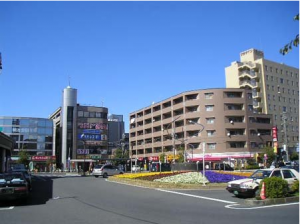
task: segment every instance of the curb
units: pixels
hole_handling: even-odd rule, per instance
[[[281,198],[267,199],[263,200],[251,199],[247,199],[243,202],[247,205],[266,205],[283,204],[288,203],[299,202],[299,197],[288,197],[286,198]]]

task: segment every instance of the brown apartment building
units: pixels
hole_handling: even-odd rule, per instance
[[[197,161],[202,160],[203,152],[203,141],[205,144],[205,161],[222,161],[232,159],[253,158],[266,144],[271,145],[272,141],[272,115],[260,114],[254,112],[253,98],[251,90],[232,88],[224,89],[211,89],[187,91],[131,113],[130,114],[130,152],[131,158],[146,162],[151,161],[158,161],[161,154],[164,153],[169,156],[166,159],[171,160],[179,153],[178,149],[184,149],[186,161]]]

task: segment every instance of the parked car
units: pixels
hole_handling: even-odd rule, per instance
[[[287,181],[289,186],[290,186],[297,180],[299,180],[299,174],[296,170],[292,169],[280,168],[277,168],[273,169],[260,169],[256,171],[248,178],[237,180],[232,181],[228,182],[228,184],[226,190],[231,193],[232,193],[237,196],[249,197],[253,197],[258,193],[259,185],[262,179],[270,177],[279,177]]]
[[[96,165],[93,170],[92,175],[96,177],[97,179],[100,176],[104,177],[102,178],[107,178],[109,176],[119,174],[123,174],[123,171],[121,170],[116,166],[115,166],[108,164],[104,164],[100,165]]]
[[[28,170],[24,169],[14,169],[10,172],[18,172],[23,173],[23,174],[25,178],[28,183],[29,190],[31,191],[32,189],[32,179],[31,174]]]
[[[140,172],[141,171],[141,167],[137,165],[133,165],[132,167],[132,171],[135,172]]]
[[[29,187],[25,177],[23,173],[19,172],[12,172],[8,173],[4,173],[0,174],[0,200],[9,200],[22,199],[26,199],[29,195]]]

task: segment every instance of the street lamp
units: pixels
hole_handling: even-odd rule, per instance
[[[284,143],[283,147],[285,152],[286,152],[286,161],[289,161],[289,156],[287,142],[287,132],[286,121],[287,119],[286,112],[283,112],[282,115],[283,125],[284,139]]]
[[[85,135],[84,132],[81,136],[82,141],[84,146],[84,157],[83,172],[83,176],[85,176],[85,166],[86,152],[86,148],[85,150],[86,146],[86,142]]]
[[[179,116],[173,120],[167,127],[166,130],[167,128],[167,133],[169,128],[169,127],[172,123],[172,132],[171,136],[168,132],[168,136],[169,134],[172,138],[173,155],[174,165],[175,163],[175,158],[176,154],[175,141],[176,137],[175,130],[175,121],[179,119],[181,117]]]
[[[203,142],[203,186],[207,186],[205,184],[204,177],[205,179],[205,142]],[[201,128],[199,132],[200,133],[204,130],[205,126],[199,123],[195,122],[191,120],[189,120],[189,123],[195,124],[201,126]]]
[[[190,144],[187,144],[191,147],[192,147],[192,160],[193,162],[193,157],[194,145]]]

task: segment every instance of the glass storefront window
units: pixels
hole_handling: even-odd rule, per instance
[[[4,119],[3,122],[4,125],[12,125],[12,119]]]
[[[53,121],[52,120],[48,121],[47,119],[46,123],[46,127],[50,127],[53,128]]]
[[[46,124],[45,120],[38,120],[38,126],[41,127],[45,127],[46,125]]]
[[[37,133],[37,128],[36,127],[34,128],[30,128],[30,133]]]
[[[45,136],[43,136],[39,135],[37,140],[39,141],[37,142],[45,142]]]
[[[41,135],[45,134],[46,130],[45,128],[38,128],[38,134],[42,134]]]
[[[32,119],[29,120],[29,125],[32,126],[36,127],[38,123],[38,120]]]
[[[29,120],[27,119],[20,119],[20,125],[23,126],[29,126]]]
[[[43,143],[38,143],[37,146],[37,150],[44,150],[45,148],[45,144]]]

